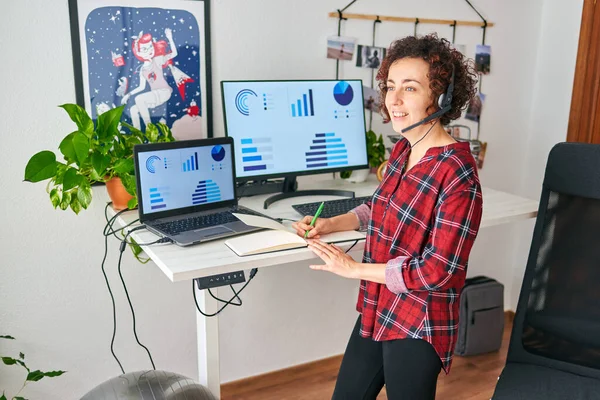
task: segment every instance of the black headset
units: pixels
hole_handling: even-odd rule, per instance
[[[404,133],[421,125],[428,122],[440,117],[446,113],[451,110],[451,106],[453,95],[454,86],[455,70],[454,65],[452,65],[452,71],[449,85],[445,93],[442,93],[438,98],[437,105],[438,103],[439,110],[420,121],[408,127],[401,130],[401,133]]]

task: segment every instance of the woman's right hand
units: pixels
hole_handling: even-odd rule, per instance
[[[333,232],[334,228],[331,218],[317,218],[314,226],[309,226],[314,216],[306,216],[299,221],[291,224],[296,231],[299,236],[304,237],[306,231],[308,230],[307,238],[312,239],[318,239],[321,235]]]

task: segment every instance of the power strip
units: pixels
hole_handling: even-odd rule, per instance
[[[238,283],[242,283],[246,281],[243,269],[240,271],[227,273],[215,275],[199,278],[195,278],[199,290],[200,290],[234,284]]]

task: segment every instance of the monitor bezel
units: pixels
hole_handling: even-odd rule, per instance
[[[237,169],[236,172],[236,181],[239,183],[280,178],[289,178],[299,176],[313,175],[356,170],[370,168],[368,161],[368,154],[366,132],[366,119],[364,105],[364,100],[363,83],[362,79],[308,79],[286,80],[277,79],[279,80],[224,80],[220,81],[221,96],[223,112],[225,137],[230,137],[228,132],[227,121],[227,114],[224,95],[224,84],[229,83],[255,83],[259,82],[263,83],[286,82],[339,82],[343,81],[350,82],[358,82],[360,85],[363,121],[364,133],[366,164],[341,167],[336,167],[319,169],[277,173],[271,174],[264,174],[245,177],[237,177]]]
[[[138,160],[139,153],[163,150],[182,149],[193,147],[202,147],[227,144],[231,146],[232,172],[232,180],[235,179],[235,157],[234,142],[233,138],[227,137],[217,137],[219,138],[198,139],[159,143],[139,144],[134,146],[133,152],[136,182],[136,190],[138,198],[138,207],[140,222],[151,220],[156,220],[184,214],[195,213],[222,207],[230,207],[238,205],[237,187],[234,183],[234,198],[231,200],[225,200],[198,205],[178,208],[171,210],[148,213],[144,212],[143,204],[139,194],[141,189],[140,174],[140,168]]]

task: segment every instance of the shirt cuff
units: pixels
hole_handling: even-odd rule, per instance
[[[401,256],[394,259],[388,261],[385,272],[385,280],[387,288],[392,292],[396,294],[404,293],[408,292],[402,273],[402,266],[404,262],[408,257]]]
[[[355,214],[359,221],[359,231],[365,231],[367,230],[370,217],[371,210],[367,204],[361,204],[348,212]]]

